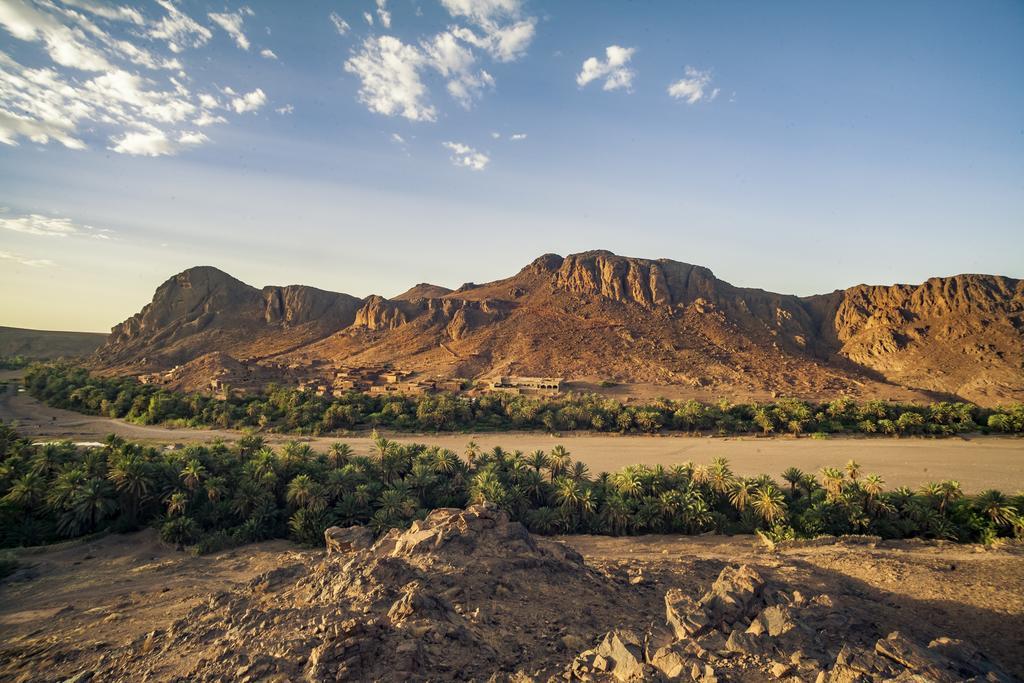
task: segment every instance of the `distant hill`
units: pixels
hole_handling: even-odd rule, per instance
[[[60,357],[88,356],[94,353],[107,339],[108,334],[94,333],[35,330],[0,326],[0,356],[23,356],[30,359],[48,359]]]
[[[918,285],[860,286],[806,298],[732,286],[704,267],[674,261],[621,257],[604,250],[566,256],[543,255],[509,278],[454,290],[422,284],[393,299],[372,296],[362,299],[301,286],[253,288],[210,266],[189,269],[164,282],[144,310],[116,327],[95,360],[99,367],[129,374],[166,369],[216,351],[244,361],[262,360],[306,364],[315,359],[358,366],[385,363],[438,376],[481,378],[498,374],[545,375],[688,387],[710,399],[762,392],[807,398],[846,394],[863,398],[894,396],[894,387],[918,391],[927,398],[961,398],[987,405],[1024,398],[1024,281],[993,275],[962,275],[931,279]]]

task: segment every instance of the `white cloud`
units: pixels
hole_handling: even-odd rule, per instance
[[[517,133],[510,136],[510,140],[514,141],[518,141],[523,140],[527,138],[527,133]]]
[[[64,5],[81,9],[105,19],[115,21],[127,21],[141,27],[145,22],[142,14],[133,8],[122,6],[110,5],[92,0],[61,0]]]
[[[286,104],[281,107],[274,109],[278,114],[285,115],[290,114],[294,112],[294,106],[290,104]]]
[[[52,237],[66,237],[70,235],[79,235],[83,230],[69,218],[53,217],[37,214],[28,214],[10,218],[0,216],[0,229],[3,229],[30,235]]]
[[[256,90],[237,97],[232,100],[231,105],[235,112],[239,114],[258,110],[266,104],[267,99],[265,94],[262,89],[258,88]]]
[[[373,15],[369,12],[363,12],[363,17],[368,25],[373,26],[374,22]]]
[[[197,126],[203,127],[216,124],[226,123],[227,119],[223,116],[212,114],[204,110],[200,115],[193,119],[192,123]]]
[[[428,62],[427,57],[413,46],[407,45],[392,36],[368,37],[363,43],[359,52],[346,61],[344,67],[347,72],[357,75],[360,79],[359,99],[372,111],[389,116],[398,115],[413,121],[436,121],[436,111],[434,107],[426,103],[427,89],[420,77],[420,71]]]
[[[29,267],[51,267],[57,264],[48,259],[35,259],[26,257],[16,253],[5,251],[0,251],[0,259],[5,260],[10,260],[22,265]]]
[[[182,52],[187,47],[197,48],[203,45],[212,38],[212,32],[207,28],[180,11],[171,0],[155,0],[167,12],[166,16],[151,26],[148,35],[153,38],[166,41],[170,50],[176,53]]]
[[[244,18],[242,11],[231,13],[208,13],[210,19],[224,30],[234,41],[239,48],[245,50],[249,49],[250,43],[242,29]]]
[[[203,133],[195,131],[187,131],[180,134],[178,141],[179,144],[188,146],[195,145],[199,145],[209,141],[209,138]]]
[[[501,137],[501,133],[497,132],[493,132],[492,131],[491,136],[493,139],[500,139]]]
[[[405,140],[402,136],[397,133],[392,133],[391,137],[392,141],[393,141],[399,144],[405,144]]]
[[[0,4],[0,25],[14,37],[22,41],[43,43],[51,59],[59,65],[86,71],[102,71],[112,68],[111,64],[103,53],[92,45],[81,28],[62,24],[56,17],[36,9],[21,0],[3,0]]]
[[[183,127],[207,126],[227,121],[217,110],[253,111],[267,100],[261,89],[223,103],[207,92],[193,93],[193,80],[176,57],[152,52],[144,41],[166,41],[171,53],[206,44],[212,33],[179,10],[172,0],[156,0],[160,17],[148,18],[135,9],[91,0],[38,0],[32,5],[23,0],[0,0],[0,35],[37,45],[37,53],[16,59],[0,48],[0,144],[17,145],[23,138],[38,144],[59,143],[74,150],[88,147],[81,134],[106,137],[108,148],[126,154],[164,155],[208,141],[205,135]],[[127,26],[123,37],[115,37],[102,27],[115,21]],[[244,7],[234,15],[240,20],[253,12]],[[173,75],[155,72],[172,71]]]
[[[686,66],[684,70],[685,77],[669,85],[667,89],[668,94],[674,98],[684,100],[689,104],[695,104],[701,101],[713,101],[720,92],[719,88],[709,89],[712,79],[710,70],[700,70],[691,66]]]
[[[164,131],[152,126],[146,126],[143,130],[128,132],[119,138],[112,139],[114,146],[110,148],[116,152],[130,155],[155,157],[173,154],[177,151],[177,147],[168,137]]]
[[[350,25],[339,15],[335,12],[332,11],[330,15],[330,19],[340,36],[345,36],[350,30]]]
[[[486,155],[462,143],[452,142],[443,142],[443,146],[452,152],[451,161],[457,166],[468,168],[475,171],[481,171],[488,165],[490,158]]]
[[[376,0],[377,8],[377,16],[382,26],[386,29],[391,28],[391,14],[386,8],[386,0]]]
[[[441,0],[442,4],[452,17],[464,18],[476,26],[479,32],[461,26],[454,31],[461,40],[486,51],[495,59],[503,62],[514,61],[525,53],[535,33],[536,25],[536,17],[522,17],[522,0]]]
[[[274,60],[278,59],[277,55],[271,50],[269,48],[265,48],[260,51],[260,55],[265,58]]]
[[[475,58],[471,50],[460,44],[454,33],[446,31],[436,35],[433,39],[422,43],[422,47],[431,66],[447,79],[447,89],[452,97],[467,109],[484,89],[494,85],[494,78],[485,70],[474,71]]]
[[[0,208],[0,229],[7,230],[33,236],[65,238],[70,237],[85,237],[97,239],[110,239],[110,230],[95,228],[89,225],[75,223],[71,218],[51,216],[35,213],[6,217],[7,208]]]
[[[628,67],[636,48],[626,48],[616,45],[606,47],[606,59],[602,61],[595,57],[590,57],[583,62],[582,68],[576,79],[577,84],[582,87],[595,80],[604,79],[603,90],[608,91],[619,89],[631,90],[632,82],[636,72]]]

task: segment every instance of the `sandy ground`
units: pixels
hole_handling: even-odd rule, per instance
[[[826,593],[842,601],[855,601],[871,611],[873,621],[883,633],[898,629],[923,643],[942,634],[970,641],[1016,676],[1024,676],[1024,551],[1017,545],[991,551],[975,546],[934,545],[916,542],[888,542],[877,547],[837,545],[799,548],[768,553],[749,537],[657,537],[617,538],[578,536],[561,538],[581,552],[588,563],[606,570],[642,571],[647,580],[634,588],[649,599],[652,618],[663,613],[661,598],[669,586],[697,592],[711,582],[725,564],[750,563],[766,576],[809,594]],[[319,556],[320,551],[302,550],[284,541],[261,543],[206,557],[193,557],[160,544],[151,530],[123,536],[113,535],[89,542],[73,542],[44,549],[18,551],[23,568],[0,584],[0,680],[13,680],[13,672],[3,667],[4,654],[38,652],[39,661],[68,674],[89,668],[114,648],[134,641],[144,648],[147,633],[166,629],[195,605],[222,591],[231,591],[258,574],[280,567],[296,566]],[[595,624],[576,624],[578,631],[594,637]],[[50,663],[50,653],[63,653]]]
[[[827,466],[841,466],[852,458],[861,464],[865,473],[879,473],[890,487],[904,486],[915,487],[927,482],[955,478],[968,493],[995,488],[1011,494],[1024,489],[1024,439],[976,436],[941,439],[901,438],[837,438],[823,439],[781,437],[769,438],[742,437],[716,438],[679,435],[631,436],[585,433],[570,433],[557,436],[538,432],[510,432],[477,434],[385,434],[396,441],[435,444],[462,453],[470,439],[486,450],[495,446],[527,452],[563,444],[575,458],[586,463],[593,472],[613,471],[629,464],[672,465],[687,461],[705,463],[717,457],[726,457],[739,475],[776,474],[791,466],[813,473]],[[77,441],[98,441],[111,432],[129,439],[155,443],[183,443],[238,439],[239,431],[210,429],[194,430],[138,425],[51,408],[10,386],[0,396],[0,421],[15,422],[23,433],[43,439],[71,439]],[[335,441],[347,442],[358,453],[370,453],[374,446],[368,434],[305,439],[322,451]],[[284,435],[267,435],[269,442],[279,444],[296,437]]]

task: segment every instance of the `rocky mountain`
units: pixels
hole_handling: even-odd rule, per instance
[[[392,299],[374,296],[363,299],[301,286],[253,288],[212,267],[192,268],[169,279],[140,313],[117,326],[95,359],[98,366],[124,372],[159,371],[216,350],[241,360],[268,359],[299,365],[317,360],[357,365],[385,363],[438,376],[477,378],[498,374],[553,375],[594,383],[600,380],[657,387],[660,393],[712,398],[781,395],[832,397],[839,394],[901,398],[957,397],[987,404],[1024,399],[1024,282],[1000,276],[968,275],[931,279],[921,285],[861,286],[806,298],[732,286],[704,267],[674,261],[622,257],[603,250],[566,256],[544,254],[510,278],[480,285],[469,283],[455,290],[423,283]]]

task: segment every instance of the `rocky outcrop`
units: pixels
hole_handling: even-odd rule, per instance
[[[373,295],[367,299],[363,306],[356,313],[353,325],[371,330],[393,330],[408,322],[409,317],[398,303],[392,302],[377,295]]]
[[[326,548],[328,553],[343,553],[360,550],[370,547],[374,540],[374,534],[367,526],[356,525],[343,528],[339,527],[329,527],[324,532]]]
[[[718,680],[715,667],[731,669],[739,656],[749,670],[743,680],[755,680],[748,667],[760,670],[765,677],[793,681],[844,681],[868,683],[894,680],[963,681],[1010,681],[1009,677],[973,647],[951,638],[937,638],[924,647],[897,631],[877,639],[871,639],[870,615],[836,604],[830,596],[820,595],[807,599],[799,591],[785,592],[769,585],[754,568],[726,566],[699,601],[674,588],[665,594],[667,632],[650,631],[643,639],[609,633],[599,648],[582,653],[567,670],[567,676],[580,681],[629,680]],[[659,672],[655,677],[646,666]]]
[[[799,297],[734,286],[718,278],[707,268],[666,259],[651,260],[619,256],[603,250],[563,256],[542,255],[511,278],[484,285],[465,285],[457,290],[422,283],[390,300],[376,295],[363,299],[302,286],[253,288],[210,266],[189,269],[162,284],[143,311],[115,327],[95,363],[105,369],[146,364],[148,370],[165,370],[215,350],[243,359],[291,353],[288,363],[318,359],[335,361],[358,355],[361,363],[390,363],[437,375],[486,376],[499,364],[523,374],[606,375],[623,382],[696,382],[726,396],[731,387],[790,395],[852,394],[864,397],[889,390],[883,381],[916,390],[954,395],[988,405],[1024,397],[1024,283],[1010,278],[980,275],[933,278],[919,285],[859,286],[821,296]],[[429,355],[446,344],[448,353]],[[336,343],[321,343],[332,334]]]

